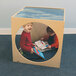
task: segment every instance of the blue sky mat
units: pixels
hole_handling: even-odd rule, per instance
[[[64,21],[64,9],[57,9],[53,8],[55,9],[51,8],[34,8],[30,7],[26,7],[18,13],[16,13],[18,14],[14,16],[16,17],[29,18],[36,19],[40,19],[51,20]]]

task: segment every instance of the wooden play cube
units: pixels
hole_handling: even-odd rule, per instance
[[[64,13],[64,9],[62,8],[51,8],[35,7],[25,7],[19,11],[12,16],[11,19],[11,23],[12,27],[11,25],[12,35],[12,50],[13,58],[13,62],[17,62],[29,64],[44,66],[53,67],[59,68],[60,66],[61,59],[62,47],[63,40],[64,24],[64,20],[65,22],[64,16],[65,18]],[[17,48],[15,40],[17,31],[21,28],[21,26],[25,24],[29,23],[32,22],[34,23],[33,26],[31,34],[32,42],[36,41],[37,40],[42,37],[45,33],[46,35],[46,31],[45,31],[47,26],[48,26],[53,29],[57,36],[58,37],[59,45],[58,49],[55,55],[50,59],[42,62],[38,62],[32,61],[28,59],[21,55]]]

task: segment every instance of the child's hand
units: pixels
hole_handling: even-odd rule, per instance
[[[51,47],[51,45],[48,45],[50,46],[46,47],[50,49]]]
[[[39,39],[42,41],[45,39],[43,38]]]
[[[34,52],[33,48],[31,48],[31,54],[35,53]]]
[[[34,47],[37,49],[37,47],[35,45]]]

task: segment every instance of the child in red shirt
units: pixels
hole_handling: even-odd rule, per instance
[[[34,46],[31,40],[31,36],[30,33],[32,29],[32,24],[34,23],[30,22],[32,23],[29,23],[25,25],[23,25],[24,30],[23,31],[21,35],[20,42],[20,46],[23,51],[26,51],[31,53],[35,52],[33,50],[33,46]]]
[[[48,26],[46,29],[46,30],[48,34],[49,35],[45,35],[45,36],[41,38],[41,40],[46,41],[48,42],[49,46],[46,48],[50,48],[48,49],[53,48],[58,49],[59,44],[58,43],[58,39],[54,31]]]

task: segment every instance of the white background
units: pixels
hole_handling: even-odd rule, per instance
[[[76,0],[0,0],[0,28],[11,28],[11,16],[16,12],[23,8],[25,6],[32,6],[36,7],[34,6],[41,7],[50,7],[54,8],[52,7],[57,8],[65,8],[65,26],[63,27],[68,28],[76,28]]]

